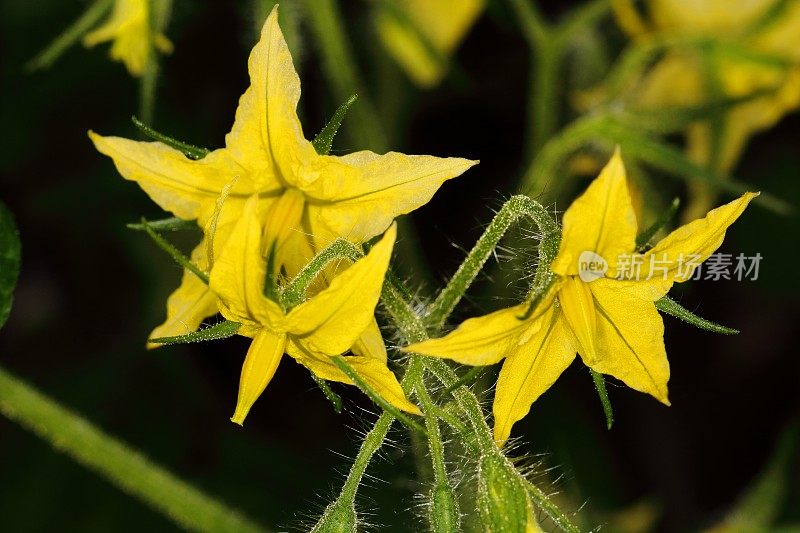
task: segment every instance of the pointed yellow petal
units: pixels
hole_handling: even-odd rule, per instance
[[[116,137],[104,137],[90,131],[89,135],[98,151],[112,158],[120,174],[126,179],[138,182],[141,187],[159,206],[181,218],[189,220],[197,218],[203,209],[211,213],[222,190],[235,176],[243,173],[243,169],[233,162],[224,150],[216,150],[202,159],[195,161],[188,159],[182,153],[159,142],[142,142]],[[239,179],[231,195],[236,196],[248,195],[255,191],[247,179]]]
[[[405,347],[403,351],[450,359],[462,364],[477,366],[492,365],[513,353],[517,348],[521,336],[535,324],[535,317],[524,321],[519,318],[524,315],[528,308],[528,304],[524,303],[513,307],[500,310],[481,317],[466,320],[456,330],[441,338],[431,339]]]
[[[559,299],[565,320],[578,343],[578,351],[586,361],[594,361],[597,357],[596,335],[597,331],[597,314],[594,300],[589,286],[599,280],[590,283],[586,283],[575,277],[569,277],[564,282],[559,293]]]
[[[554,272],[563,276],[578,274],[578,262],[584,252],[591,252],[598,255],[607,262],[609,273],[615,273],[618,255],[630,253],[634,250],[637,231],[637,223],[627,185],[625,171],[619,151],[616,150],[610,161],[582,195],[568,208],[563,217],[563,235],[559,252],[551,267]]]
[[[644,34],[648,32],[648,28],[634,4],[633,0],[611,0],[611,5],[614,16],[618,25],[631,37],[636,37]]]
[[[184,270],[181,284],[169,297],[167,301],[167,317],[165,322],[153,330],[150,336],[152,338],[182,335],[196,331],[204,319],[217,313],[217,298],[202,281],[193,273]],[[205,242],[201,242],[194,250],[191,255],[192,262],[204,271],[205,267]],[[160,345],[149,344],[147,348],[154,348]]]
[[[356,355],[374,359],[381,362],[386,363],[387,359],[386,347],[379,327],[374,317],[370,322],[367,328],[360,336],[352,347],[351,351]]]
[[[739,198],[709,212],[706,217],[692,222],[677,229],[668,235],[645,254],[641,272],[641,280],[648,277],[664,279],[668,282],[681,282],[690,279],[696,266],[707,259],[722,243],[727,229],[743,212],[749,204],[759,193],[746,193]]]
[[[384,231],[397,216],[411,212],[428,202],[444,182],[460,175],[478,162],[464,159],[406,155],[393,152],[383,155],[363,151],[340,157],[326,156],[318,159],[316,173],[323,177],[308,185],[304,190],[307,195],[321,202],[315,213],[321,223],[335,235],[344,237],[355,242],[368,239]]]
[[[272,378],[278,366],[284,352],[286,340],[284,335],[275,334],[264,328],[254,338],[251,344],[242,368],[237,405],[233,416],[231,420],[237,424],[242,425],[252,406],[264,390]]]
[[[421,414],[419,408],[408,400],[395,376],[388,368],[384,362],[374,358],[362,356],[349,356],[344,359],[351,367],[369,386],[385,400],[397,408],[412,414]],[[354,383],[331,361],[330,357],[309,352],[306,347],[296,340],[290,338],[287,347],[287,353],[296,360],[322,379],[353,385]]]
[[[339,355],[350,349],[372,321],[390,259],[396,236],[396,226],[392,225],[383,238],[371,249],[369,253],[335,278],[326,289],[291,310],[288,315],[286,326],[293,339],[300,343],[309,351],[316,354]]]
[[[567,326],[557,309],[550,307],[537,319],[538,327],[508,355],[499,374],[493,406],[494,418],[494,438],[498,445],[502,445],[508,438],[514,423],[526,416],[533,402],[550,387],[575,358],[576,349]]]
[[[261,229],[259,211],[259,196],[253,196],[246,203],[241,218],[236,224],[221,252],[216,259],[210,275],[210,287],[219,297],[220,311],[227,319],[240,322],[256,322],[261,324],[275,326],[282,318],[283,314],[278,305],[264,296],[263,291],[266,273],[266,266],[261,245]]]
[[[278,23],[277,5],[267,18],[261,32],[260,39],[251,52],[248,63],[251,84],[240,99],[232,131],[226,136],[226,145],[236,160],[252,169],[260,182],[259,187],[270,188],[279,184],[281,180],[291,180],[299,165],[315,155],[313,147],[304,137],[296,110],[300,96],[300,80],[294,68],[290,53]]]
[[[597,311],[597,357],[591,361],[584,359],[585,363],[596,371],[614,376],[633,389],[650,394],[663,403],[669,405],[667,388],[670,372],[663,340],[663,321],[652,301],[663,295],[663,288],[659,282],[624,282],[608,279],[598,279],[590,284]]]

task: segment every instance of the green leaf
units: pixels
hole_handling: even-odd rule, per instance
[[[201,280],[207,286],[209,282],[208,275],[202,271],[195,265],[191,261],[169,242],[158,234],[143,217],[141,223],[144,230],[157,246],[167,253],[178,264],[182,267],[191,272]]]
[[[606,387],[604,376],[600,373],[590,369],[590,372],[592,377],[601,402],[606,419],[607,425],[607,429],[611,430],[614,420],[613,410]]]
[[[98,22],[110,9],[112,5],[112,0],[96,0],[81,16],[49,45],[32,59],[25,67],[30,71],[36,70],[49,67],[70,47],[74,44]]]
[[[637,251],[641,252],[648,248],[652,240],[658,232],[668,224],[675,216],[680,206],[680,198],[674,198],[668,209],[662,213],[660,217],[648,228],[636,237],[636,245]]]
[[[140,120],[136,116],[132,116],[131,119],[133,123],[143,134],[152,139],[160,142],[180,151],[186,156],[191,159],[201,159],[210,153],[210,150],[177,140],[155,130]]]
[[[333,140],[341,125],[345,116],[352,105],[358,100],[358,95],[352,94],[345,102],[339,106],[332,117],[314,139],[312,143],[317,153],[321,155],[325,155],[329,154],[331,149]]]
[[[734,335],[739,333],[739,330],[723,326],[700,317],[683,307],[668,296],[665,296],[655,302],[657,309],[669,315],[673,316],[698,328],[717,333],[727,335]]]
[[[174,217],[170,217],[164,219],[148,221],[146,225],[156,231],[171,231],[194,230],[199,229],[195,221],[190,221]],[[126,225],[126,228],[139,231],[146,231],[145,224],[140,223],[130,223]]]
[[[153,344],[168,345],[193,343],[223,339],[228,338],[236,334],[241,325],[237,322],[225,320],[219,323],[197,331],[183,335],[166,337],[161,337],[149,339],[148,342]]]
[[[12,214],[4,204],[0,201],[0,328],[4,325],[10,313],[13,296],[13,291],[17,281],[21,262],[21,246],[17,229]]]

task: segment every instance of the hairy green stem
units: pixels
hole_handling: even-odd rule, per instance
[[[83,418],[64,408],[0,368],[0,410],[7,417],[17,422],[84,466],[104,477],[120,489],[141,500],[182,527],[194,531],[235,532],[260,532],[264,529],[178,478],[120,441],[108,435]]]
[[[537,226],[542,236],[540,243],[540,254],[551,250],[545,250],[546,246],[559,232],[558,226],[543,206],[526,196],[518,195],[509,199],[498,212],[444,289],[440,292],[429,308],[426,323],[434,330],[441,329],[449,316],[476,277],[511,224],[523,217],[529,217]]]

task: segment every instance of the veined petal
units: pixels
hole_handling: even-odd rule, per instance
[[[271,188],[291,179],[297,173],[299,166],[315,155],[313,146],[304,138],[302,128],[296,111],[300,96],[300,80],[294,68],[291,56],[278,22],[277,5],[267,18],[261,32],[260,39],[251,52],[248,63],[251,84],[240,99],[233,127],[226,137],[226,145],[237,161],[257,170],[260,188]]]
[[[318,159],[313,173],[322,177],[311,182],[303,189],[311,199],[311,203],[318,201],[317,213],[325,227],[329,228],[335,235],[344,237],[355,242],[368,239],[383,232],[397,216],[411,212],[428,202],[444,182],[460,175],[478,162],[457,158],[443,158],[408,155],[392,152],[380,155],[367,151],[362,151],[340,157],[324,156]]]
[[[165,322],[154,329],[149,338],[165,337],[182,335],[196,331],[204,319],[217,313],[217,298],[203,282],[194,274],[188,271],[184,271],[181,284],[169,297],[167,301],[167,317]],[[191,261],[203,270],[205,267],[205,243],[203,240],[193,251],[191,255]],[[148,344],[148,348],[154,348],[161,345]]]
[[[369,325],[374,316],[374,312],[380,295],[396,236],[396,226],[393,225],[367,255],[359,260],[332,280],[328,287],[290,311],[287,318],[286,327],[293,340],[300,344],[311,353],[329,355],[339,355],[350,349]]]
[[[387,359],[386,347],[379,327],[373,316],[368,326],[361,334],[351,349],[355,355],[371,358],[386,363]]]
[[[553,271],[562,276],[579,274],[578,262],[584,252],[591,252],[598,255],[608,263],[608,272],[613,274],[616,270],[617,257],[634,251],[637,231],[637,222],[628,189],[624,167],[618,148],[609,162],[584,193],[572,203],[563,216],[563,235],[559,252],[551,267]]]
[[[441,338],[431,339],[405,347],[403,351],[450,359],[462,364],[477,366],[492,365],[516,351],[520,344],[520,339],[526,332],[542,328],[537,316],[544,314],[552,304],[552,297],[533,317],[523,321],[519,318],[524,315],[528,308],[527,302],[510,308],[499,310],[484,316],[468,319],[447,335]]]
[[[138,182],[141,187],[159,206],[181,218],[189,220],[197,218],[202,209],[213,211],[214,204],[225,186],[236,176],[241,176],[231,194],[240,196],[251,194],[254,190],[242,168],[231,159],[225,150],[217,150],[196,161],[186,158],[182,153],[159,142],[142,142],[116,137],[104,137],[90,131],[89,135],[98,151],[112,158],[119,173],[126,179]]]
[[[663,321],[653,302],[665,292],[660,282],[624,282],[608,279],[599,279],[589,284],[594,298],[597,311],[597,357],[591,361],[584,359],[585,363],[596,371],[616,377],[633,389],[650,394],[663,403],[669,405],[667,387],[670,371],[663,340]]]
[[[354,371],[377,393],[385,400],[397,408],[412,414],[421,414],[419,408],[407,399],[397,379],[384,362],[374,358],[362,356],[349,356],[344,358]],[[353,385],[352,380],[345,374],[331,361],[330,357],[311,353],[301,344],[290,338],[287,347],[287,353],[297,361],[305,366],[317,376],[323,379]]]
[[[255,322],[275,328],[284,316],[279,306],[264,296],[263,292],[266,273],[266,265],[261,244],[261,236],[262,232],[259,213],[259,198],[254,195],[246,202],[241,218],[236,224],[221,252],[216,259],[210,275],[210,288],[218,295],[221,314],[230,320]]]
[[[274,333],[265,328],[260,331],[253,339],[244,362],[241,373],[238,397],[236,408],[231,420],[237,424],[242,425],[252,406],[264,390],[272,378],[284,353],[286,341],[285,335]]]
[[[596,340],[597,330],[597,314],[595,304],[590,287],[596,280],[591,283],[586,283],[575,277],[571,276],[564,281],[558,294],[564,318],[573,333],[578,344],[577,350],[586,361],[595,361],[598,356],[598,349]]]
[[[710,211],[704,218],[696,220],[673,231],[645,254],[641,272],[641,278],[659,278],[672,282],[681,282],[690,279],[695,268],[704,261],[722,244],[727,229],[742,213],[747,206],[759,193],[748,192],[736,200]]]
[[[568,326],[556,308],[550,306],[538,319],[540,326],[508,355],[501,369],[497,383],[493,407],[494,417],[494,438],[498,445],[502,445],[507,439],[515,422],[526,416],[533,402],[550,387],[574,359],[577,350]]]

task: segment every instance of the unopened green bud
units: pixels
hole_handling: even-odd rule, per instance
[[[449,484],[435,486],[431,491],[430,496],[429,521],[432,533],[446,533],[460,531],[460,515],[454,491]]]
[[[507,459],[498,453],[484,456],[479,462],[479,474],[478,499],[479,509],[484,528],[487,533],[524,533],[528,531],[529,511],[529,505],[527,493],[521,478],[512,465]]]
[[[312,530],[312,533],[355,533],[357,530],[357,517],[355,509],[353,505],[342,504],[339,500],[327,506],[322,516]]]

